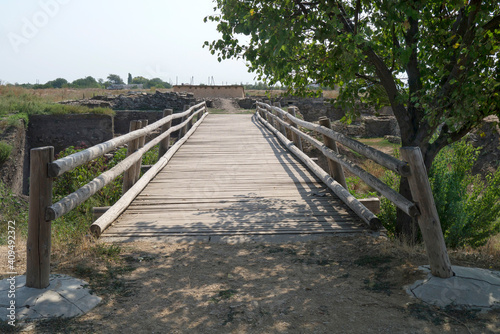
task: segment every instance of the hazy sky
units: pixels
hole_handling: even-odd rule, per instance
[[[202,22],[204,17],[213,13],[214,2],[209,0],[24,0],[0,0],[0,81],[12,83],[43,83],[61,76],[69,81],[88,76],[104,79],[111,73],[120,75],[126,82],[127,74],[149,78],[158,77],[171,83],[190,83],[193,76],[195,84],[208,83],[209,77],[213,77],[216,84],[254,82],[254,74],[248,73],[243,60],[218,62],[216,56],[211,55],[207,48],[201,48],[205,40],[212,41],[218,37],[214,24]]]

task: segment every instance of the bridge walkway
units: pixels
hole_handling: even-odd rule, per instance
[[[175,236],[179,237],[192,236],[276,235],[342,233],[364,232],[367,227],[357,215],[340,200],[266,129],[251,114],[210,114],[197,130],[179,150],[165,168],[154,178],[121,216],[102,234],[103,238],[130,238]]]

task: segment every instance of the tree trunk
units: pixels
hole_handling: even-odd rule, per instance
[[[397,208],[397,216],[395,229],[395,233],[396,237],[402,241],[412,245],[417,243],[419,239],[419,229],[417,221],[409,216],[401,210]],[[400,183],[400,188],[399,193],[407,199],[412,200],[411,192],[407,178],[402,177]]]

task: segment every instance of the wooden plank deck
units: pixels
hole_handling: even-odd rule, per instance
[[[193,135],[175,155],[168,165],[158,174],[120,217],[104,232],[103,237],[131,237],[238,235],[260,235],[362,232],[367,228],[359,218],[310,172],[265,128],[247,114],[209,115]]]

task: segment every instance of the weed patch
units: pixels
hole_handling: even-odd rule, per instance
[[[7,142],[0,141],[0,165],[1,165],[7,161],[12,151],[12,146],[6,143]]]

